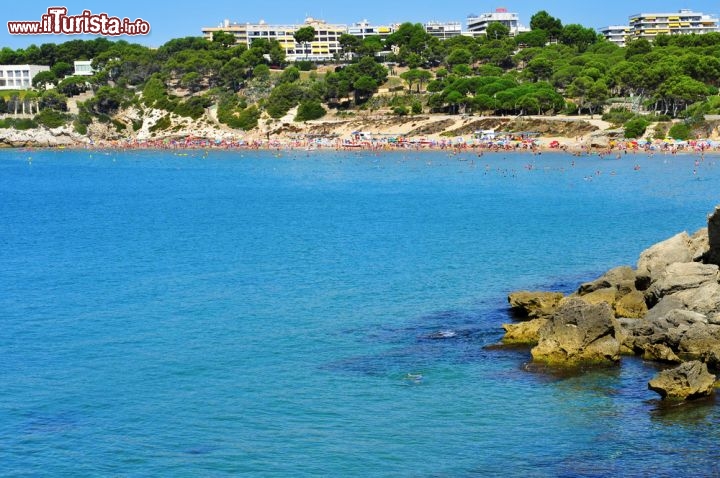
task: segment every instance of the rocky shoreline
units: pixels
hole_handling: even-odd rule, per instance
[[[76,132],[69,126],[64,126],[58,128],[48,129],[50,128],[40,127],[26,130],[6,129],[0,129],[0,148],[24,148],[28,147],[37,148],[70,147],[78,147],[87,144],[88,140],[86,136],[81,135]]]
[[[532,362],[555,367],[617,364],[623,355],[637,355],[646,360],[674,365],[650,380],[648,387],[667,400],[685,400],[711,395],[715,389],[716,376],[708,372],[720,370],[720,228],[720,206],[708,217],[708,226],[690,235],[684,231],[641,252],[636,268],[625,266],[615,268],[593,281],[581,284],[575,292],[567,296],[558,292],[513,292],[508,297],[511,313],[517,322],[502,325],[505,330],[503,344],[531,346]]]

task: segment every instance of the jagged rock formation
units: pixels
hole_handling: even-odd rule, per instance
[[[539,339],[539,330],[550,320],[546,318],[539,318],[515,324],[502,324],[506,334],[503,338],[503,343],[507,345],[534,345],[538,343]]]
[[[49,129],[44,127],[26,130],[4,129],[0,129],[0,148],[21,147],[44,147],[67,146],[73,146],[81,144],[86,144],[88,141],[87,137],[80,135],[72,130],[72,127],[64,127]]]
[[[709,216],[707,233],[708,243],[708,249],[707,254],[705,257],[705,262],[712,264],[720,265],[720,207],[716,207],[714,212]]]
[[[611,307],[606,303],[590,304],[580,298],[573,298],[564,302],[550,319],[540,328],[538,344],[531,352],[534,360],[542,363],[569,365],[588,363],[600,364],[617,362],[620,357],[620,344],[615,336],[618,325]]]
[[[553,313],[564,296],[564,294],[555,292],[540,292],[518,291],[510,294],[508,298],[512,311],[517,317],[531,319],[549,317]]]
[[[706,364],[699,361],[692,361],[683,363],[677,367],[672,369],[662,371],[648,383],[648,388],[658,393],[663,399],[674,400],[685,400],[707,396],[713,393],[716,376],[709,373]]]
[[[708,379],[707,366],[720,369],[720,206],[708,217],[708,225],[691,236],[684,231],[647,249],[640,256],[635,270],[627,266],[612,269],[596,280],[582,284],[574,294],[558,299],[558,294],[525,292],[509,295],[513,312],[522,312],[529,318],[542,318],[542,322],[524,325],[505,324],[507,343],[538,343],[531,351],[534,361],[558,365],[575,365],[585,363],[611,363],[617,360],[620,353],[641,355],[644,359],[667,363],[683,363],[670,377],[677,382],[700,380],[702,387],[687,386],[688,392],[677,391],[659,381],[653,381],[651,387],[662,395],[674,398],[699,396],[706,393]],[[663,374],[658,380],[669,380]],[[704,373],[696,369],[703,366]],[[695,362],[700,365],[686,365]]]

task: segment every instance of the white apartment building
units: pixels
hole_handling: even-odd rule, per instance
[[[631,28],[627,25],[612,25],[598,29],[598,32],[604,36],[608,41],[617,45],[621,47],[625,47],[628,36],[631,35]]]
[[[201,29],[205,38],[211,40],[214,32],[221,31],[233,34],[236,38],[236,42],[250,47],[254,40],[259,39],[277,40],[285,52],[288,61],[306,60],[315,61],[325,61],[333,59],[335,54],[343,52],[338,39],[341,35],[347,33],[348,29],[346,25],[327,24],[327,22],[308,17],[302,25],[276,25],[268,24],[261,20],[259,23],[231,23],[227,20],[217,27],[206,27]],[[316,35],[315,40],[307,44],[295,43],[294,35],[299,28],[311,26],[315,29]]]
[[[633,38],[643,38],[652,39],[659,34],[677,35],[698,34],[702,34],[720,31],[718,27],[719,19],[715,17],[699,12],[694,12],[688,9],[683,9],[676,13],[641,13],[630,16],[629,25]]]
[[[493,12],[483,13],[479,15],[469,15],[467,18],[467,30],[474,36],[479,36],[486,35],[487,27],[492,23],[500,23],[507,27],[510,31],[510,36],[516,36],[518,33],[530,31],[530,29],[520,23],[519,14],[517,13],[508,12],[506,8],[498,8]]]
[[[348,27],[347,33],[356,37],[364,39],[365,37],[378,36],[384,39],[388,37],[391,34],[395,32],[398,26],[397,24],[385,25],[372,25],[366,19],[355,23]]]
[[[74,63],[74,71],[73,76],[91,76],[95,73],[93,69],[91,64],[91,60],[75,60]]]
[[[0,90],[22,90],[32,88],[32,78],[40,72],[49,70],[50,68],[44,65],[29,65],[0,65]]]
[[[429,21],[423,25],[427,33],[442,40],[462,35],[462,28],[460,22],[447,22]]]

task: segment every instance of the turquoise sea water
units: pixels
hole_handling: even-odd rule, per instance
[[[175,154],[167,152],[10,151],[0,153],[0,466],[1,476],[651,476],[710,476],[720,474],[720,413],[713,401],[663,408],[645,385],[657,368],[638,359],[625,359],[620,367],[591,371],[582,376],[560,376],[527,370],[528,350],[487,348],[501,339],[501,323],[508,321],[505,298],[512,289],[570,289],[616,265],[633,263],[642,249],[682,230],[696,231],[719,200],[719,157],[667,156],[626,156],[610,159],[495,154],[456,156],[440,153],[402,154],[226,152]]]

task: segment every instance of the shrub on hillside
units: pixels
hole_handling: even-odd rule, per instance
[[[24,118],[7,118],[0,121],[0,128],[13,128],[19,130],[24,130],[36,128],[38,125],[34,119]]]
[[[69,120],[69,116],[58,111],[51,109],[44,109],[34,117],[34,121],[39,124],[45,126],[49,128],[55,128],[65,125]]]
[[[87,125],[77,120],[76,119],[73,123],[74,130],[79,134],[83,135],[87,134]]]
[[[195,119],[200,118],[204,113],[207,107],[211,106],[212,102],[210,98],[203,96],[196,96],[190,98],[183,102],[178,103],[174,108],[173,112],[178,115]]]
[[[160,130],[164,130],[168,129],[171,125],[171,121],[169,115],[166,115],[161,118],[152,126],[149,129],[150,132],[155,132]]]
[[[326,111],[323,107],[319,101],[313,100],[309,100],[300,103],[295,120],[296,121],[305,121],[318,119],[326,115]]]
[[[636,116],[633,112],[624,108],[613,108],[607,112],[602,115],[602,120],[618,125],[625,124]]]
[[[290,109],[299,104],[304,94],[302,88],[298,85],[294,83],[283,83],[274,88],[267,99],[265,106],[269,115],[274,118],[279,118],[285,115]]]
[[[578,113],[578,105],[574,103],[569,101],[565,103],[565,107],[563,111],[563,114],[570,116],[579,114]]]
[[[314,64],[310,61],[303,60],[295,62],[295,66],[301,71],[309,71],[314,68]]]
[[[408,109],[404,106],[398,106],[393,109],[393,113],[398,116],[404,116],[408,115]]]
[[[251,106],[242,110],[237,114],[236,118],[231,126],[245,130],[249,130],[253,129],[257,127],[259,118],[260,116],[260,112],[257,107]]]
[[[664,122],[659,122],[654,129],[653,138],[661,140],[665,138],[667,134],[668,130],[667,126]]]
[[[643,118],[638,117],[630,120],[624,125],[625,131],[625,138],[639,138],[643,136],[646,130],[649,123]]]
[[[671,138],[679,140],[689,140],[692,136],[692,132],[690,126],[684,123],[679,123],[672,126],[669,131],[668,134]]]
[[[118,120],[114,119],[111,120],[113,121],[111,121],[115,128],[118,133],[120,133],[124,132],[126,128],[126,124]]]

